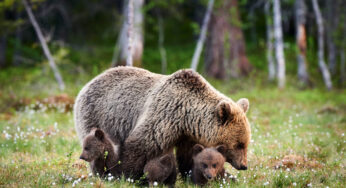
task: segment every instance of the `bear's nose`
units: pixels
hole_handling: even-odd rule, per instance
[[[207,178],[210,179],[212,179],[212,176],[209,174],[207,174]]]
[[[239,170],[247,170],[247,166],[243,165],[241,165]]]
[[[85,160],[85,158],[81,155],[79,158],[83,160]]]

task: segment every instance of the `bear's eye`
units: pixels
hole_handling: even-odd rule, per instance
[[[90,149],[88,147],[84,147],[84,151],[85,149],[86,151]]]
[[[202,167],[205,168],[209,167],[208,166],[207,164],[203,163],[202,162]]]
[[[215,168],[216,168],[217,164],[213,164],[212,167]]]

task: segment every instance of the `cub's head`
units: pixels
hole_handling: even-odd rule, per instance
[[[100,129],[94,129],[84,138],[83,143],[83,150],[81,156],[80,154],[80,159],[90,162],[97,159],[98,158],[103,156],[104,155],[105,145],[105,138],[106,140],[105,133]]]
[[[235,102],[222,101],[217,105],[216,110],[216,116],[218,120],[218,130],[216,143],[225,145],[226,149],[225,153],[226,161],[230,163],[233,167],[239,170],[247,170],[247,148],[250,142],[251,136],[251,132],[250,125],[247,119],[246,114],[249,108],[249,103],[248,99],[243,98],[234,103]]]
[[[205,147],[199,144],[196,144],[193,148],[193,158],[194,166],[193,164],[194,171],[199,171],[203,175],[205,179],[210,180],[215,178],[219,173],[223,171],[225,159],[223,155],[226,151],[226,147],[222,145],[218,146],[215,148],[203,148]]]
[[[147,163],[145,166],[143,171],[146,176],[148,179],[149,183],[153,183],[156,182],[161,183],[165,181],[174,169],[175,167],[175,159],[173,153],[169,153],[157,158],[151,160],[147,162]]]

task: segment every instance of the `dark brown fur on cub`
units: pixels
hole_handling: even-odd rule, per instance
[[[152,186],[154,182],[161,184],[170,185],[168,186],[173,187],[176,181],[177,174],[176,163],[175,158],[173,153],[172,152],[159,157],[155,158],[149,161],[145,166],[143,171],[147,178],[150,186]]]
[[[217,177],[223,177],[225,172],[224,167],[225,159],[223,155],[223,154],[226,150],[225,146],[221,145],[216,147],[217,148],[205,148],[201,145],[200,144],[196,144],[193,148],[193,161],[192,178],[192,182],[198,185],[205,185],[209,180],[213,180]]]
[[[84,160],[90,163],[90,167],[94,175],[98,175],[102,177],[109,173],[115,174],[111,172],[116,168],[119,158],[119,143],[115,143],[109,139],[108,135],[100,129],[94,129],[87,135],[83,141],[83,151],[81,155],[80,154],[80,159]]]

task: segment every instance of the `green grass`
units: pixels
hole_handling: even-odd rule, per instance
[[[299,90],[293,78],[288,78],[288,87],[284,90],[278,90],[274,84],[265,82],[265,76],[260,74],[246,79],[234,80],[224,82],[211,80],[211,84],[234,100],[244,97],[250,99],[250,108],[248,115],[252,129],[252,142],[249,148],[248,160],[249,169],[245,171],[237,171],[227,164],[227,171],[234,176],[235,180],[213,182],[209,185],[215,187],[271,187],[343,187],[346,183],[345,133],[346,129],[346,99],[345,90],[336,90],[329,92],[322,88],[316,88],[308,90]],[[49,187],[53,185],[58,187],[65,186],[70,187],[74,185],[78,187],[132,187],[134,184],[125,179],[108,181],[89,176],[90,171],[86,162],[79,160],[81,149],[73,124],[73,116],[71,111],[66,112],[62,106],[45,107],[45,104],[41,104],[44,98],[61,94],[49,70],[45,65],[40,68],[16,69],[9,69],[0,72],[0,187]],[[74,98],[80,89],[87,81],[100,72],[100,68],[92,68],[90,74],[80,72],[75,67],[63,71],[67,87],[65,93]],[[299,156],[302,160],[288,168],[279,164],[285,156]],[[191,183],[178,179],[176,187],[194,187]],[[30,102],[19,102],[24,99]]]

